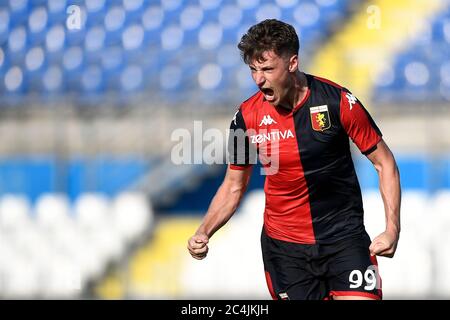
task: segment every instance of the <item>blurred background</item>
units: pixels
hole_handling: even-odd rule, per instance
[[[236,46],[240,38],[252,24],[268,18],[281,19],[293,25],[299,33],[301,70],[330,79],[350,89],[366,106],[382,131],[398,162],[403,190],[402,215],[402,232],[396,257],[392,259],[379,258],[385,299],[450,299],[450,1],[444,0],[359,0],[20,0],[0,0],[0,298],[47,299],[270,299],[265,282],[259,242],[264,204],[263,177],[255,167],[247,195],[234,217],[211,239],[209,256],[203,262],[192,259],[186,251],[187,240],[195,231],[226,171],[225,164],[177,164],[172,161],[173,148],[180,142],[172,137],[175,129],[184,129],[201,147],[209,143],[202,133],[213,127],[224,134],[238,105],[256,91],[247,66],[241,61]],[[366,227],[372,238],[384,230],[384,213],[375,170],[366,158],[354,149],[354,158],[363,191]],[[200,130],[194,128],[194,121],[202,121]],[[191,159],[201,156],[194,147]]]

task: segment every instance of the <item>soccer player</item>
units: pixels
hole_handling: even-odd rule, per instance
[[[267,173],[265,184],[266,201],[261,242],[265,273],[268,287],[273,299],[382,299],[381,279],[378,273],[376,256],[393,257],[399,240],[401,193],[398,168],[392,153],[382,138],[382,134],[360,101],[348,90],[328,80],[304,73],[299,70],[299,40],[293,26],[271,18],[252,26],[242,38],[238,46],[244,61],[249,67],[259,91],[241,104],[231,123],[230,148],[230,163],[223,182],[213,199],[201,225],[188,242],[188,250],[195,259],[204,259],[208,251],[208,242],[212,235],[228,221],[236,210],[245,191],[251,174],[254,150],[258,152]],[[363,206],[361,192],[351,156],[349,138],[373,164],[378,174],[380,190],[384,205],[387,229],[371,241],[363,225]]]

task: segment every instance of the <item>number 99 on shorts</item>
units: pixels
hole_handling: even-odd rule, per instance
[[[381,279],[379,276],[378,267],[374,265],[370,265],[365,271],[363,271],[356,269],[351,271],[349,275],[349,289],[360,289],[362,288],[367,291],[371,291],[375,289],[381,289]]]

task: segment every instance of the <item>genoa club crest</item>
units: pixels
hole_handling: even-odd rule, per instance
[[[327,105],[321,105],[323,106],[310,107],[310,112],[312,128],[317,131],[323,131],[330,128],[331,126],[330,118]]]

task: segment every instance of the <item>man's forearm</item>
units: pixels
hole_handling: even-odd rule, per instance
[[[378,173],[380,181],[380,191],[383,201],[385,210],[386,218],[386,231],[392,232],[396,234],[400,234],[400,215],[401,193],[399,172],[394,160],[391,164],[380,169]]]
[[[229,220],[236,210],[245,191],[244,187],[233,187],[223,183],[218,190],[211,203],[203,221],[196,233],[205,233],[209,238]]]

